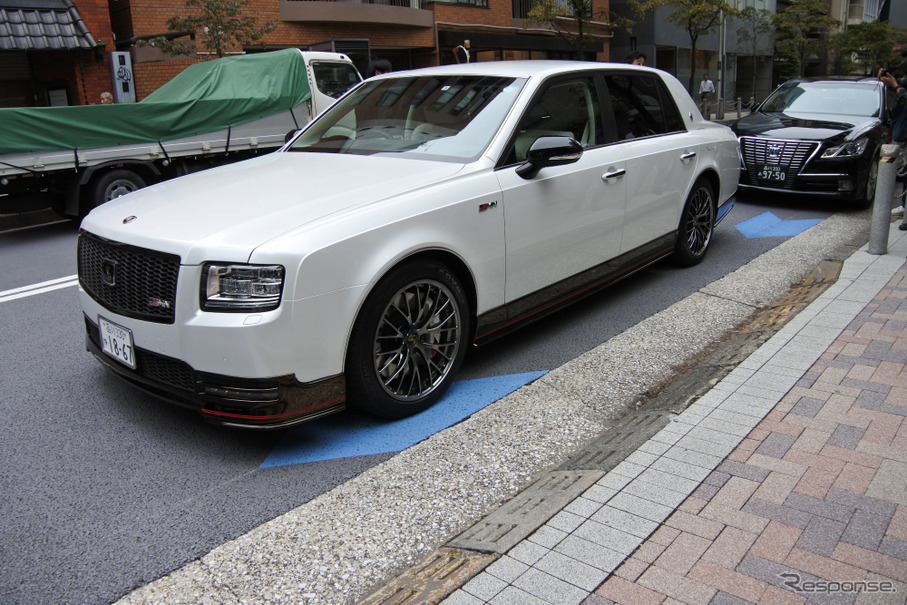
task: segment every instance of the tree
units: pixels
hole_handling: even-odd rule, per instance
[[[559,36],[578,56],[582,57],[588,40],[591,36],[590,30],[600,25],[603,20],[608,19],[611,26],[615,26],[617,22],[624,23],[619,17],[607,14],[603,11],[596,12],[593,4],[594,0],[535,0],[527,16],[527,22],[547,26]]]
[[[845,32],[839,34],[836,46],[842,58],[842,67],[836,74],[848,73],[845,71],[847,62],[853,66],[861,73],[865,75],[876,75],[879,68],[887,68],[893,70],[899,62],[897,54],[893,49],[898,40],[905,39],[905,29],[891,25],[889,22],[862,22],[848,28]]]
[[[171,31],[194,31],[197,39],[202,39],[203,47],[218,57],[222,57],[231,49],[261,42],[264,36],[277,28],[277,21],[270,21],[259,27],[255,26],[256,18],[250,15],[243,15],[243,9],[248,5],[250,0],[186,0],[186,6],[194,13],[184,17],[173,17],[166,22]],[[186,53],[186,46],[162,36],[151,40],[149,44],[171,55]]]
[[[795,67],[796,75],[803,75],[805,65],[810,56],[820,53],[828,47],[828,35],[841,26],[841,22],[828,15],[828,5],[821,0],[795,0],[783,12],[775,14],[772,19],[775,28],[776,54],[792,62]]]
[[[683,29],[688,33],[691,45],[691,69],[689,79],[689,89],[692,93],[695,88],[696,54],[698,39],[703,35],[707,34],[721,23],[722,16],[727,17],[738,15],[739,11],[724,0],[631,0],[637,12],[641,15],[662,6],[674,9],[667,15],[666,20]]]
[[[751,89],[755,96],[756,84],[756,74],[757,58],[761,39],[769,39],[774,30],[772,26],[772,12],[767,10],[748,6],[739,12],[738,18],[744,25],[737,29],[738,42],[742,44],[749,42],[752,50],[753,66]]]

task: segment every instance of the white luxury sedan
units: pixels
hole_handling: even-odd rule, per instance
[[[200,412],[209,421],[247,427],[282,427],[342,410],[347,403],[392,419],[422,411],[437,401],[456,376],[468,348],[499,337],[668,256],[684,267],[696,264],[706,255],[716,226],[732,206],[741,167],[737,139],[728,128],[704,120],[684,87],[667,72],[632,65],[579,62],[521,61],[455,65],[388,74],[360,83],[277,152],[145,188],[96,208],[82,222],[78,245],[78,270],[88,349],[111,370],[142,389]]]

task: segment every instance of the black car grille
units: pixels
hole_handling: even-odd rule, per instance
[[[819,146],[819,142],[747,137],[740,137],[741,150],[750,182],[768,186],[791,189],[803,166]],[[757,176],[762,166],[779,166],[784,169],[785,177],[784,181],[766,180],[762,179]]]
[[[103,239],[82,230],[79,235],[77,253],[79,282],[85,292],[105,308],[120,315],[152,322],[173,324],[175,316],[176,288],[180,264],[178,256],[140,248]]]

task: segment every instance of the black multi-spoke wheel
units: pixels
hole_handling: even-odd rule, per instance
[[[455,377],[465,354],[470,315],[463,289],[456,277],[443,266],[435,263],[411,263],[397,268],[382,280],[369,297],[355,325],[347,357],[347,381],[350,401],[358,407],[383,417],[398,418],[422,411],[437,401]]]
[[[716,204],[712,189],[708,182],[704,180],[699,180],[694,185],[685,205],[679,225],[674,257],[675,262],[682,266],[691,266],[700,262],[705,255],[710,245],[714,229],[716,216]]]

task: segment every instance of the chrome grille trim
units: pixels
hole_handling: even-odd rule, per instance
[[[791,189],[797,176],[803,167],[819,149],[819,141],[803,141],[743,136],[739,139],[746,169],[749,175],[750,182],[764,186]],[[787,174],[784,181],[765,181],[757,178],[758,166],[762,165],[777,165],[787,168]],[[769,147],[779,147],[778,160],[769,158]]]

